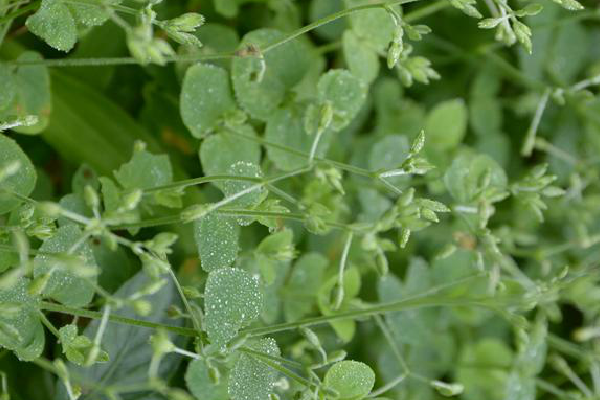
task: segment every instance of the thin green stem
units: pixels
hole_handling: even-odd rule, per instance
[[[273,361],[288,365],[295,368],[302,369],[306,367],[306,366],[298,362],[280,357],[272,356],[264,352],[258,351],[246,346],[243,346],[238,349],[242,352],[262,357],[269,359]]]
[[[473,279],[481,277],[483,274],[478,274],[446,284],[427,292],[423,295],[408,298],[394,302],[383,304],[378,304],[337,314],[308,318],[300,321],[284,323],[263,327],[251,328],[243,330],[240,334],[248,334],[252,336],[261,336],[304,327],[319,325],[339,320],[354,319],[366,317],[417,308],[445,306],[472,306],[490,308],[514,306],[520,304],[521,299],[512,297],[489,297],[457,298],[452,295],[440,295],[439,292],[454,286],[465,283]]]
[[[54,59],[11,60],[9,61],[2,61],[2,64],[9,65],[21,66],[42,65],[55,68],[60,67],[101,67],[110,66],[133,65],[143,65],[138,59],[131,57],[114,57],[110,58],[76,58]],[[177,55],[164,57],[166,62],[193,62],[223,59],[235,57],[235,53],[215,53],[213,54],[185,55]]]
[[[189,179],[180,181],[173,182],[165,185],[158,186],[142,189],[145,194],[157,192],[165,190],[182,189],[193,186],[209,183],[224,181],[241,181],[252,182],[257,183],[262,181],[262,178],[247,177],[227,175],[216,175],[214,176],[209,176],[198,178]]]
[[[303,152],[287,146],[271,142],[261,138],[249,136],[235,131],[228,131],[228,133],[243,138],[254,141],[266,147],[269,147],[284,151],[290,154],[309,159],[309,154]],[[325,163],[342,170],[373,179],[374,175],[371,171],[365,169],[347,164],[324,158],[316,157],[314,159],[317,161]]]
[[[280,46],[285,44],[302,35],[322,26],[354,13],[365,10],[389,7],[390,6],[404,4],[414,2],[419,0],[392,0],[378,3],[363,5],[342,10],[320,19],[293,32],[282,39],[269,45],[262,49],[263,54],[268,52]]]
[[[39,317],[43,324],[56,338],[60,338],[60,334],[58,330],[54,326],[46,317],[40,310],[39,312]]]
[[[111,314],[108,319],[113,322],[130,325],[155,329],[161,329],[175,333],[182,336],[191,337],[196,337],[197,333],[195,329],[180,327],[141,320]],[[70,315],[93,319],[102,319],[103,313],[77,308],[69,307],[58,304],[46,302],[41,302],[40,308],[44,310]]]
[[[201,321],[199,321],[196,314],[190,305],[176,276],[174,271],[170,268],[169,270],[170,275],[177,289],[179,295],[183,303],[185,308],[189,314],[192,320],[195,329],[198,335],[202,332]]]
[[[525,157],[530,157],[535,146],[537,131],[543,115],[546,108],[547,102],[551,93],[551,88],[546,88],[540,99],[533,118],[529,128],[525,136],[522,147],[521,151],[521,155]]]
[[[214,211],[220,214],[238,216],[269,217],[303,221],[307,219],[307,215],[299,213],[288,213],[263,211],[244,209],[226,209],[222,208]],[[182,223],[181,216],[178,214],[172,215],[149,219],[129,224],[124,224],[112,227],[112,228],[117,230],[156,227],[175,224]],[[325,224],[331,228],[340,229],[348,231],[362,231],[367,228],[360,225],[352,225],[340,223],[333,221],[324,221]]]
[[[253,353],[252,357],[258,360],[293,380],[302,385],[309,388],[318,386],[317,385],[289,369],[266,357],[261,354]]]
[[[391,349],[403,370],[404,374],[410,374],[410,370],[407,364],[388,327],[385,320],[379,315],[375,315],[374,318],[378,326],[382,332]]]

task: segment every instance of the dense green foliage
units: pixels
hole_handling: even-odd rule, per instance
[[[0,0],[0,400],[159,400],[359,400],[363,399],[432,400],[453,396],[467,400],[600,399],[600,273],[600,157],[600,7],[592,0],[299,0]]]

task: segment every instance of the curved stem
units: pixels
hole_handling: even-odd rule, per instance
[[[310,24],[298,29],[277,42],[273,43],[262,49],[263,54],[268,52],[306,33],[319,27],[330,23],[336,20],[354,13],[357,12],[370,9],[384,8],[386,7],[414,2],[419,0],[393,0],[384,2],[377,3],[358,6],[339,11],[316,21]]]

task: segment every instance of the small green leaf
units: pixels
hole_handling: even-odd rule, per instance
[[[150,188],[167,184],[172,181],[173,174],[171,164],[168,155],[153,155],[144,148],[139,148],[133,151],[135,152],[129,162],[121,166],[114,174],[115,178],[121,185],[124,189],[145,188]]]
[[[386,135],[374,144],[369,154],[369,169],[373,171],[394,169],[399,167],[409,154],[410,147],[407,137],[403,135]],[[394,184],[400,184],[407,181],[408,176],[400,176],[387,179]]]
[[[187,70],[183,81],[180,102],[182,120],[194,137],[201,138],[212,131],[221,121],[226,113],[234,111],[236,107],[231,91],[228,73],[223,69],[210,65],[197,64]]]
[[[338,310],[334,310],[335,288],[338,282],[338,274],[333,276],[320,286],[318,294],[318,303],[321,313],[326,316],[335,314],[338,312],[342,312],[348,309],[351,300],[355,298],[359,293],[361,285],[361,277],[357,268],[351,268],[344,271],[342,286],[343,284],[344,298]],[[356,321],[348,319],[329,322],[338,336],[343,342],[349,342],[353,338],[356,331]]]
[[[227,267],[236,260],[239,249],[238,245],[240,230],[235,218],[229,216],[221,215],[216,212],[212,212],[199,219],[194,222],[194,237],[197,245],[202,267],[205,271],[209,272]]]
[[[324,379],[324,384],[328,387],[338,391],[340,400],[358,400],[367,396],[371,391],[375,382],[375,374],[370,367],[363,363],[355,361],[342,361],[333,365],[327,372]]]
[[[72,49],[77,41],[77,29],[75,21],[70,11],[68,6],[59,0],[43,0],[41,6],[38,11],[27,19],[26,25],[31,32],[40,37],[49,45],[55,49],[67,52]]]
[[[318,253],[307,253],[298,259],[295,263],[285,289],[286,296],[284,306],[284,313],[286,321],[292,322],[301,319],[309,314],[316,308],[316,304],[318,289],[325,271],[329,264],[328,259]]]
[[[299,156],[284,150],[278,149],[273,146],[267,146],[267,152],[268,158],[280,169],[284,171],[290,171],[306,165],[308,155],[310,152],[314,136],[308,135],[304,130],[305,107],[288,107],[275,111],[268,121],[266,128],[265,138],[270,142],[284,146],[306,154],[305,156]],[[316,157],[323,157],[329,148],[333,138],[330,132],[325,132],[322,137],[317,150]]]
[[[378,9],[367,10],[350,15],[349,20],[352,28],[357,37],[366,42],[377,51],[385,51],[392,40],[393,40],[396,26],[392,18],[386,10],[380,8]],[[359,6],[373,4],[372,0],[344,0],[346,8]]]
[[[11,105],[13,100],[16,96],[17,86],[11,67],[4,65],[0,65],[0,112],[7,108]]]
[[[465,103],[462,99],[453,99],[438,104],[428,113],[424,129],[428,139],[428,144],[435,149],[444,150],[449,150],[461,143],[466,133],[467,121],[468,115]]]
[[[513,360],[513,353],[503,342],[492,338],[487,338],[475,343],[466,345],[462,350],[456,370],[456,381],[464,385],[465,390],[462,396],[467,400],[476,400],[485,399],[496,400],[507,399],[506,395],[510,389],[508,384],[509,374],[508,370],[511,368]],[[460,367],[463,365],[486,364],[484,363],[492,364],[497,368],[492,369],[488,368],[478,368]]]
[[[215,384],[211,379],[208,368],[204,360],[193,360],[188,366],[185,375],[186,384],[191,393],[199,400],[223,400],[227,398],[227,387],[224,381]]]
[[[211,342],[220,348],[226,345],[229,341],[237,336],[239,330],[260,316],[263,303],[263,297],[258,279],[246,271],[235,268],[231,269],[227,268],[210,272],[205,287],[205,315],[206,331]]]
[[[80,270],[87,269],[96,269],[96,264],[91,247],[86,241],[81,241],[83,233],[76,225],[68,225],[59,228],[54,236],[45,240],[39,250],[43,253],[37,255],[34,260],[34,276],[37,278],[50,272],[50,277],[44,289],[43,294],[63,304],[74,307],[81,307],[87,305],[92,299],[95,293],[94,285],[96,281],[96,276],[90,276],[84,277],[80,275]],[[49,255],[46,253],[62,253],[68,252],[75,256],[79,256],[80,260],[76,262],[72,260],[65,261],[61,258]]]
[[[286,228],[278,232],[272,234],[263,239],[255,251],[269,259],[282,261],[294,259],[295,253],[293,241],[293,231]]]
[[[349,125],[359,112],[366,99],[368,87],[363,81],[356,77],[350,72],[346,70],[330,70],[320,78],[317,89],[319,100],[324,105],[328,100],[332,104],[334,115],[332,126],[335,131],[338,131]]]
[[[227,175],[239,177],[245,177],[261,179],[263,178],[262,170],[258,165],[250,162],[240,161],[231,165],[228,170]],[[260,187],[240,197],[228,204],[233,207],[246,208],[251,208],[260,204],[264,199],[267,193],[264,187]],[[260,183],[261,182],[256,182],[236,180],[228,180],[222,184],[222,190],[226,197],[231,197]]]
[[[37,176],[34,166],[27,156],[16,142],[0,133],[0,170],[7,168],[17,168],[14,172],[0,180],[0,215],[10,212],[21,204],[23,201],[12,193],[15,193],[21,196],[28,196],[33,190],[36,184]]]
[[[275,48],[264,55],[264,65],[259,56],[254,54],[234,58],[232,64],[232,79],[236,95],[241,107],[253,117],[262,120],[267,120],[284,99],[287,91],[299,83],[308,70],[310,58],[306,56],[309,50],[304,42],[296,39]],[[262,49],[271,44],[283,39],[285,35],[280,31],[273,29],[260,29],[248,33],[243,38],[240,51],[246,51],[249,45]],[[262,80],[258,78],[264,72]]]
[[[120,324],[109,322],[106,327],[102,339],[102,346],[110,357],[110,362],[96,363],[89,367],[83,367],[75,365],[68,365],[71,374],[80,378],[77,382],[81,386],[83,391],[90,394],[90,398],[96,396],[91,394],[97,387],[95,383],[100,382],[108,386],[117,387],[146,387],[148,380],[148,367],[151,362],[153,353],[149,340],[155,330],[134,325]],[[159,291],[143,298],[152,304],[152,313],[142,320],[154,324],[181,326],[181,321],[174,321],[168,317],[168,308],[178,301],[175,286],[170,279]],[[115,298],[125,299],[140,295],[152,282],[146,273],[141,271],[122,285],[114,294]],[[170,354],[163,359],[158,369],[158,376],[169,376],[178,366],[182,357]],[[94,320],[88,324],[82,334],[90,338],[95,338],[101,324],[101,320]],[[121,317],[141,319],[131,307],[124,307],[117,312]],[[57,385],[56,399],[65,400],[69,399],[63,385]],[[135,395],[145,399],[154,399],[148,390]]]
[[[202,143],[199,154],[200,159],[204,173],[208,176],[217,175],[226,175],[231,167],[238,162],[245,162],[259,165],[261,154],[260,146],[254,141],[230,134],[225,131],[207,138]],[[251,137],[257,137],[251,126],[246,125],[237,128],[235,132]]]
[[[74,19],[77,23],[86,27],[90,27],[102,25],[109,19],[109,14],[105,9],[105,7],[110,7],[111,3],[117,3],[122,0],[106,0],[103,5],[70,2],[66,2],[69,9]]]
[[[487,173],[490,177],[489,188],[496,188],[499,190],[505,190],[507,183],[506,173],[491,157],[484,155],[476,155],[469,152],[458,156],[452,163],[444,175],[444,181],[448,190],[455,200],[465,203],[473,201],[479,192],[481,181]]]
[[[10,317],[4,315],[0,317],[0,346],[16,352],[18,358],[23,361],[31,361],[39,357],[43,350],[45,341],[44,330],[38,316],[37,300],[28,294],[27,288],[29,283],[29,279],[20,278],[9,290],[0,290],[0,303],[11,303],[16,304],[20,307],[20,311],[17,315]]]
[[[50,88],[50,78],[48,68],[43,65],[24,65],[18,67],[13,79],[16,89],[14,100],[8,109],[0,113],[9,116],[16,116],[20,118],[25,118],[32,115],[38,118],[37,124],[29,125],[24,125],[12,128],[13,131],[24,134],[39,134],[48,126],[52,103]],[[36,52],[26,51],[19,56],[17,61],[22,62],[33,62],[43,60],[42,56]],[[0,103],[2,102],[2,94],[0,94]],[[3,106],[0,104],[0,112]]]
[[[344,54],[344,58],[349,70],[358,78],[366,82],[371,82],[375,80],[379,73],[380,64],[377,53],[363,43],[361,41],[350,29],[344,32],[342,39],[342,43]]]
[[[261,361],[257,356],[242,353],[234,367],[229,378],[228,392],[233,400],[262,400],[269,399],[272,393],[277,376],[277,371]],[[254,350],[265,354],[269,356],[276,357],[280,355],[280,351],[274,339],[270,338],[263,338],[249,346]]]

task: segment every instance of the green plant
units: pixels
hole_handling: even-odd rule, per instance
[[[596,399],[600,397],[598,245],[600,241],[599,151],[600,9],[593,1],[421,0],[0,0],[0,399],[172,399],[242,400],[293,399],[434,399],[457,395],[465,399]]]

